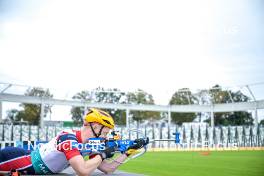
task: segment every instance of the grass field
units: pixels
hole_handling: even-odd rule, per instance
[[[144,155],[142,157],[131,160],[124,165],[120,166],[119,170],[147,175],[152,176],[264,176],[264,151],[219,151],[217,152],[210,152],[210,154],[198,152],[148,152]]]

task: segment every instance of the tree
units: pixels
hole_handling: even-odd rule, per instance
[[[75,124],[82,124],[82,120],[84,113],[85,110],[84,107],[77,107],[74,106],[71,108],[71,112],[72,118]],[[76,99],[87,102],[91,102],[92,100],[92,96],[91,92],[83,90],[83,91],[80,92],[75,94],[72,98],[72,99]]]
[[[37,125],[39,124],[40,118],[41,109],[41,105],[37,104],[29,104],[23,103],[19,105],[24,109],[22,110],[17,112],[15,118],[19,120],[23,119],[24,121],[28,121],[30,124]],[[49,89],[45,89],[37,87],[33,87],[35,88],[30,88],[26,90],[25,95],[28,96],[38,97],[45,98],[51,98],[54,96],[50,93]],[[51,105],[44,105],[44,117],[46,117],[48,112],[51,112]]]
[[[253,125],[254,119],[252,118],[252,114],[248,112],[244,111],[241,111],[237,112],[233,112],[229,113],[226,119],[227,120],[227,124],[232,126],[239,125]]]
[[[170,105],[183,105],[194,104],[196,101],[197,103],[197,98],[193,96],[190,90],[186,88],[182,88],[184,89],[179,89],[178,91],[174,93],[169,102]],[[195,119],[196,115],[196,113],[180,113],[172,112],[171,115],[171,119],[173,123],[180,125],[182,125],[183,122],[191,122]]]
[[[139,105],[143,104],[150,105],[154,105],[155,103],[152,95],[140,89],[139,89],[135,92],[129,92],[127,95],[127,102],[130,104],[139,104]],[[132,111],[130,112],[133,119],[133,120],[137,121],[137,126],[143,120],[149,119],[153,120],[154,119],[158,119],[160,118],[160,114],[159,112],[145,111]]]
[[[126,94],[115,88],[113,89],[105,89],[101,87],[99,87],[91,91],[82,91],[73,96],[73,99],[76,99],[90,103],[107,103],[118,104],[122,104],[126,102]],[[103,109],[106,110],[114,119],[116,124],[123,125],[125,124],[126,120],[126,113],[124,110],[112,109]],[[72,117],[75,123],[80,124],[82,123],[82,121],[84,113],[84,107],[72,107],[71,111]]]
[[[214,123],[216,126],[221,125],[227,126],[230,125],[234,126],[235,125],[252,125],[254,120],[253,121],[252,114],[246,111],[241,111],[239,112],[228,112],[214,113]],[[212,98],[212,103],[216,104],[227,103],[231,103],[232,101],[237,102],[245,102],[250,100],[250,98],[245,95],[240,91],[232,92],[233,91],[224,90],[218,85],[214,85],[213,88],[209,90],[209,93]],[[204,121],[210,123],[210,118]]]
[[[125,92],[121,92],[120,90],[116,88],[110,89],[105,89],[100,87],[96,89],[95,94],[95,100],[96,102],[105,103],[118,104],[122,104],[126,103],[127,99],[126,94]],[[104,109],[114,118],[115,124],[121,125],[125,125],[126,123],[126,112],[125,110],[113,109]]]
[[[264,125],[264,119],[260,121],[259,125]]]

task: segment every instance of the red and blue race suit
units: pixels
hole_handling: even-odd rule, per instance
[[[7,147],[1,150],[0,151],[0,171],[10,171],[14,169],[30,174],[52,174],[60,172],[69,166],[69,161],[73,156],[81,155],[77,147],[72,146],[73,143],[82,143],[81,136],[81,131],[70,130],[68,131],[63,131],[61,132],[49,142],[40,146],[40,147],[33,151],[31,153],[21,148],[13,147]]]

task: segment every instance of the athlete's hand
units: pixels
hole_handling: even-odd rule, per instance
[[[115,147],[106,147],[105,150],[101,151],[92,151],[92,152],[89,157],[91,159],[95,157],[96,155],[100,155],[102,159],[102,160],[113,157],[115,153]]]
[[[137,149],[135,150],[142,148],[145,144],[145,140],[143,139],[136,139],[134,142],[134,144],[128,147],[128,151],[130,149]]]
[[[149,143],[148,137],[147,139],[137,139],[133,142],[135,143],[129,147],[128,148],[125,154],[128,156],[134,153],[139,149],[140,149]]]
[[[103,160],[109,158],[113,157],[115,153],[115,147],[106,147],[106,149],[101,152],[101,156]]]

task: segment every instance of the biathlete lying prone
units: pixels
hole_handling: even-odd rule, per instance
[[[112,158],[116,151],[116,145],[107,145],[101,150],[97,150],[89,152],[89,160],[85,161],[80,151],[77,147],[73,147],[72,143],[83,144],[88,143],[90,138],[96,138],[105,139],[107,136],[110,130],[114,129],[114,120],[107,112],[97,109],[91,108],[84,117],[83,122],[83,127],[79,130],[66,130],[61,132],[55,137],[37,149],[32,151],[31,152],[22,148],[14,147],[7,147],[1,150],[0,151],[0,171],[8,171],[15,170],[22,174],[39,174],[43,175],[59,173],[69,166],[71,166],[78,175],[90,175],[96,168],[107,174],[115,171],[129,156],[148,144],[148,141],[141,139],[136,139],[133,143],[123,150],[122,154],[110,162],[106,162],[105,159]]]

